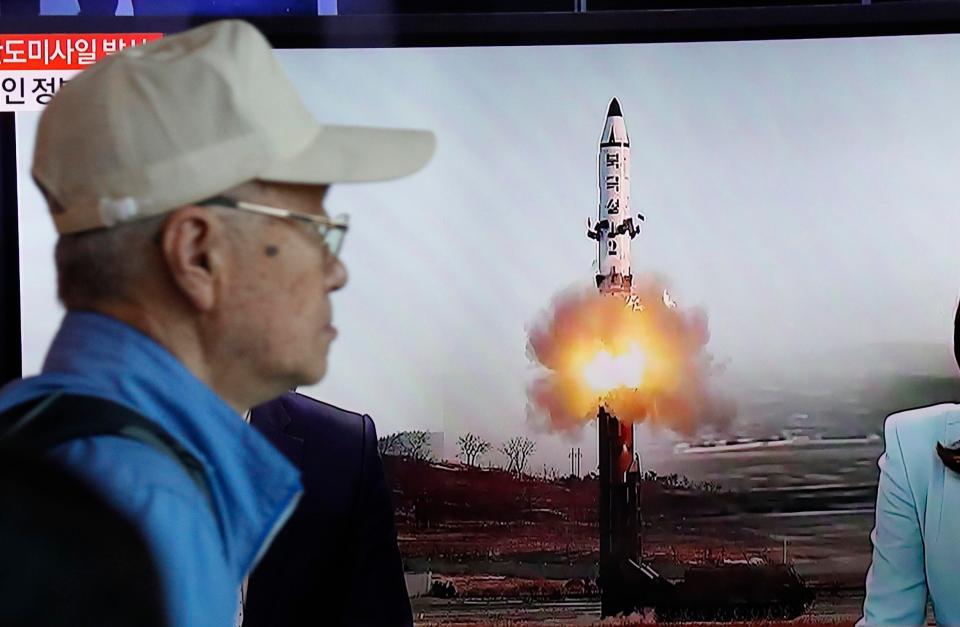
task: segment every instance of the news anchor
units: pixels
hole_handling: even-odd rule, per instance
[[[867,574],[864,613],[857,626],[909,626],[926,624],[927,601],[929,596],[938,625],[960,625],[960,404],[939,404],[890,415],[885,424],[885,452],[879,461],[880,473],[877,498],[875,527],[871,535],[873,547],[872,563]],[[954,352],[960,364],[960,311],[958,307],[954,324]]]

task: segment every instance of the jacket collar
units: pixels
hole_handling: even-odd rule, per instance
[[[289,461],[298,467],[302,467],[304,439],[303,435],[298,432],[297,425],[292,416],[296,409],[296,393],[288,392],[278,398],[263,404],[253,409],[251,415],[251,423],[261,430],[271,443],[285,455]]]
[[[940,443],[948,447],[955,447],[960,445],[960,411],[951,411],[944,423],[944,428]]]

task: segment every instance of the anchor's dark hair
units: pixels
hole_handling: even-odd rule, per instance
[[[960,447],[952,448],[937,442],[936,451],[939,457],[946,467],[956,472],[960,473]],[[953,349],[956,362],[960,367],[960,305],[959,303],[955,314],[954,327],[954,336]],[[954,442],[952,446],[958,446]]]
[[[936,446],[937,453],[944,465],[948,468],[960,474],[960,447],[956,448],[947,447],[938,442]]]

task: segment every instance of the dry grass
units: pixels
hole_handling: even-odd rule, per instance
[[[515,577],[472,575],[470,576],[436,576],[435,581],[452,583],[456,588],[456,597],[474,599],[554,599],[584,596],[583,586],[574,587],[566,580],[532,579]]]

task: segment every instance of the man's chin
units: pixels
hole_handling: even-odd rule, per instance
[[[321,381],[327,373],[328,367],[327,346],[323,350],[312,352],[313,358],[306,362],[288,364],[289,368],[286,373],[286,390],[296,386],[299,387],[311,386]]]
[[[320,382],[325,376],[327,372],[327,361],[325,357],[320,363],[312,364],[313,367],[311,371],[305,374],[305,376],[308,380],[300,384],[304,386],[313,385]]]

